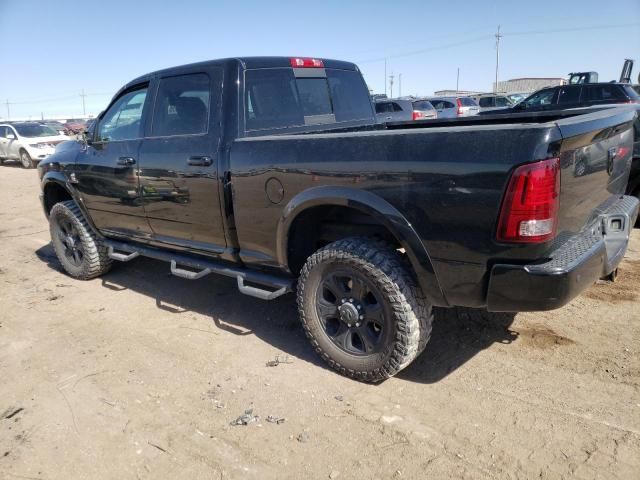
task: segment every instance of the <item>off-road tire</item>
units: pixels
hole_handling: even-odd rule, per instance
[[[334,242],[319,250],[309,257],[303,267],[298,280],[297,299],[298,309],[303,328],[313,347],[331,368],[344,375],[366,382],[378,382],[393,376],[406,367],[425,349],[431,334],[433,319],[432,309],[408,266],[399,253],[384,242],[360,237],[353,237]],[[386,328],[391,328],[382,351],[371,355],[354,356],[335,345],[328,334],[316,307],[319,286],[326,272],[333,268],[344,268],[354,269],[382,293],[382,303],[389,318],[385,318]]]
[[[21,149],[19,153],[20,157],[20,162],[23,168],[28,169],[34,168],[35,164],[27,151],[23,149]]]
[[[49,218],[51,238],[56,255],[66,272],[72,277],[83,280],[94,278],[106,273],[111,267],[112,261],[108,256],[107,248],[86,220],[80,209],[73,200],[56,203],[51,210]],[[65,221],[71,224],[75,230],[83,252],[81,261],[77,266],[65,253],[65,245],[59,234],[61,226]]]

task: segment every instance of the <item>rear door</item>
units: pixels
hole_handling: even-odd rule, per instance
[[[98,122],[96,134],[89,146],[78,154],[75,167],[76,187],[96,226],[107,233],[121,234],[146,237],[151,233],[140,198],[138,175],[138,156],[146,114],[149,108],[148,84],[144,83],[126,90],[115,99]]]
[[[375,102],[375,108],[376,116],[379,122],[383,122],[393,121],[393,102]]]
[[[146,214],[156,240],[175,245],[221,254],[226,244],[222,220],[218,173],[218,155],[221,123],[220,100],[222,88],[222,69],[217,67],[201,67],[159,77],[155,82],[157,90],[153,110],[153,117],[140,151],[140,172],[141,194]]]

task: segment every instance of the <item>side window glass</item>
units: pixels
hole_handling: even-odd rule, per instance
[[[495,106],[498,107],[506,107],[510,106],[510,104],[506,97],[496,97],[495,100]]]
[[[446,101],[443,102],[444,108],[448,109],[455,108],[455,105],[453,103]]]
[[[526,102],[527,106],[530,107],[550,105],[554,96],[554,92],[553,88],[548,90],[544,90],[539,92],[535,94],[530,98]]]
[[[199,134],[206,133],[208,129],[208,123],[210,103],[210,81],[208,75],[203,73],[199,73],[165,78],[160,80],[158,91],[154,108],[153,122],[151,136],[165,136]]]
[[[385,113],[392,112],[393,110],[391,103],[385,102],[381,102],[375,104],[376,113]]]
[[[0,138],[6,138],[6,128],[1,126],[0,127]]]
[[[121,96],[109,109],[102,118],[98,127],[98,131],[97,140],[103,142],[133,139],[141,137],[141,122],[147,91],[147,87],[129,92]]]
[[[562,87],[559,91],[558,104],[571,104],[578,103],[580,94],[580,87],[576,87],[570,86],[572,87]]]
[[[393,105],[393,111],[396,112],[401,112],[403,111],[401,106],[398,104],[394,102],[392,105]]]
[[[492,107],[492,98],[490,97],[481,97],[479,101],[479,106],[482,107]]]

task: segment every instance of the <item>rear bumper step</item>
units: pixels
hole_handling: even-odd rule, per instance
[[[625,254],[629,239],[630,232],[638,215],[639,203],[635,197],[624,196],[608,209],[588,228],[573,237],[551,254],[550,260],[541,264],[522,265],[496,264],[491,270],[487,299],[487,310],[492,311],[536,311],[549,310],[561,307],[570,301],[582,291],[599,279],[607,276],[614,272]]]
[[[294,279],[289,277],[276,275],[259,271],[251,270],[231,264],[209,259],[159,249],[138,244],[123,242],[111,239],[105,239],[104,243],[108,248],[108,256],[114,260],[126,262],[141,255],[170,263],[170,270],[172,274],[181,278],[192,280],[199,279],[206,275],[213,273],[235,278],[237,282],[239,291],[244,294],[265,300],[272,300],[293,290]],[[269,289],[262,288],[245,284],[245,282],[260,285]],[[179,266],[188,267],[193,270],[184,269]]]

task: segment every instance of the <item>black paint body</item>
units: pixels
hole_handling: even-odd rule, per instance
[[[633,109],[624,107],[575,113],[553,112],[474,117],[437,121],[377,125],[373,108],[369,119],[354,122],[254,132],[245,131],[243,95],[245,69],[290,68],[288,58],[224,59],[174,68],[140,77],[126,86],[113,98],[141,83],[149,85],[147,101],[152,101],[160,77],[204,71],[212,80],[208,133],[198,136],[151,138],[148,114],[143,120],[144,135],[138,139],[121,142],[97,142],[64,148],[40,165],[44,198],[50,185],[62,185],[76,199],[96,229],[105,236],[242,264],[251,269],[265,269],[291,276],[288,241],[291,228],[299,214],[312,207],[332,205],[348,207],[373,216],[388,229],[406,251],[428,299],[435,305],[486,307],[492,270],[497,265],[523,266],[548,261],[556,250],[598,220],[599,215],[621,199],[629,174],[631,153],[617,157],[607,172],[607,152],[611,147],[632,146]],[[511,172],[520,164],[558,156],[561,162],[561,189],[558,234],[553,242],[535,245],[498,243],[494,236],[503,195]],[[545,297],[521,305],[505,302],[495,309],[520,310],[555,308],[579,292],[572,291],[561,302]],[[352,63],[324,60],[326,69],[358,70]],[[187,159],[204,155],[214,160],[210,166],[191,166]],[[134,165],[118,166],[115,159],[125,156],[137,159]],[[587,168],[576,170],[581,161]]]

